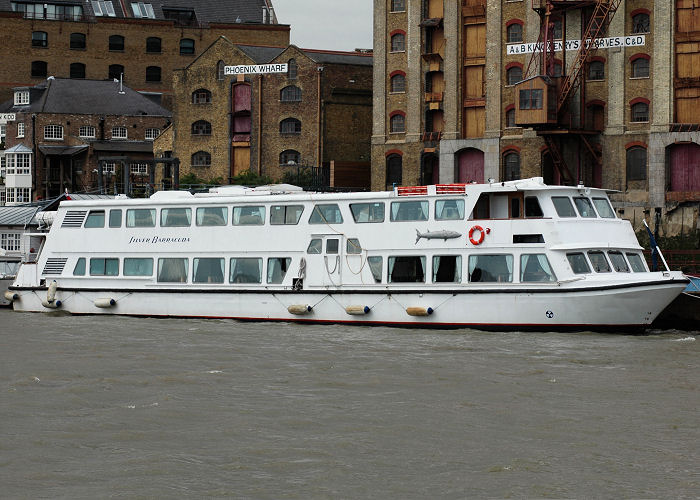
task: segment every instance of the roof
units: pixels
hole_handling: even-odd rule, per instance
[[[243,23],[262,24],[263,18],[263,6],[269,1],[265,0],[149,0],[156,19],[165,19],[163,9],[184,10],[193,10],[198,23],[202,24],[211,23]],[[81,5],[83,9],[83,15],[89,18],[101,18],[96,16],[92,6],[92,2],[77,0],[51,0],[55,4],[64,4]],[[131,2],[124,3],[112,0],[112,4],[116,18],[135,18],[133,12],[127,6],[127,12],[123,12],[122,5],[130,6]],[[11,0],[0,0],[0,11],[12,11]]]
[[[258,64],[264,64],[268,63],[274,59],[286,49],[286,47],[259,46],[245,45],[236,45],[240,50]]]
[[[172,113],[140,93],[113,80],[90,80],[59,78],[50,77],[45,81],[35,87],[29,106],[16,106],[11,109],[18,111],[45,113],[118,115],[125,116],[157,116],[170,117]]]
[[[31,149],[23,144],[19,143],[12,147],[5,150],[5,153],[32,153],[32,149]]]
[[[37,206],[0,206],[0,226],[25,226],[31,223],[35,215],[41,208]],[[33,224],[38,224],[35,220]]]
[[[269,63],[290,47],[297,48],[314,62],[322,64],[337,64],[373,66],[373,58],[371,53],[349,52],[314,49],[301,49],[293,45],[286,47],[244,45],[236,44],[239,49],[258,64],[262,64]]]
[[[63,156],[72,156],[86,150],[90,147],[86,144],[77,146],[39,145],[38,148],[42,153],[46,155]]]

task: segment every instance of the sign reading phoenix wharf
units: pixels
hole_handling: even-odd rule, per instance
[[[618,47],[645,46],[645,35],[630,35],[632,36],[619,37],[597,38],[592,43],[594,49],[606,49]],[[542,43],[518,43],[514,44],[507,44],[507,55],[524,54],[542,51]],[[577,50],[581,47],[581,40],[567,40],[566,45],[566,51]],[[554,49],[557,53],[562,50],[562,40],[557,40],[554,45]]]
[[[288,63],[280,63],[278,64],[245,65],[227,66],[224,67],[224,74],[227,75],[250,74],[285,73],[288,71]]]

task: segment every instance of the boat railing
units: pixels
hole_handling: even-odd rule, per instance
[[[671,270],[680,270],[687,274],[697,275],[700,274],[700,250],[670,250],[664,249],[663,254]],[[644,254],[650,269],[652,265],[651,250],[645,250]]]

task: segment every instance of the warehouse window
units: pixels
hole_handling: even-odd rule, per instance
[[[86,74],[86,68],[85,64],[81,63],[71,63],[69,71],[70,78],[75,79],[84,79]]]
[[[146,40],[146,53],[161,53],[162,47],[162,43],[160,38],[156,37],[148,37]]]
[[[180,55],[193,55],[195,52],[195,43],[193,39],[184,38],[180,40]]]
[[[391,77],[390,82],[390,88],[392,93],[404,93],[406,85],[406,79],[404,74],[398,73]]]
[[[32,34],[32,47],[37,47],[46,48],[48,45],[48,36],[46,32],[42,31],[34,31]]]
[[[507,69],[506,74],[507,85],[514,85],[519,82],[523,79],[523,71],[522,66],[516,65]]]
[[[198,151],[192,155],[191,160],[191,165],[194,167],[211,167],[211,157],[210,153],[203,151]]]
[[[114,64],[109,66],[108,75],[109,78],[118,80],[122,78],[124,74],[124,65]]]
[[[630,181],[646,180],[647,176],[647,148],[640,146],[634,146],[627,149],[626,158],[626,172],[627,180]]]
[[[635,14],[632,18],[632,32],[636,34],[637,33],[650,33],[650,17],[648,13],[642,13],[644,12]]]
[[[46,77],[47,75],[47,63],[44,61],[32,61],[31,66],[31,77],[35,78]]]
[[[503,180],[506,181],[516,180],[520,179],[520,156],[518,152],[513,151],[509,151],[504,154],[503,159]]]
[[[507,26],[507,42],[510,43],[523,42],[523,25],[517,22],[514,22]]]
[[[148,66],[146,69],[146,82],[161,82],[161,68],[157,66]]]
[[[401,32],[402,33],[396,33],[391,36],[391,52],[405,52],[405,34]]]
[[[280,134],[301,134],[301,121],[295,118],[288,118],[280,121]]]
[[[70,33],[70,49],[86,49],[86,35],[82,33]]]
[[[191,131],[192,135],[211,135],[212,128],[210,122],[203,120],[198,120],[192,124]]]
[[[301,95],[302,93],[300,88],[294,85],[290,85],[283,88],[280,92],[280,100],[283,102],[296,102],[301,101]]]
[[[124,52],[124,37],[120,35],[111,35],[109,38],[109,43],[108,45],[109,51],[117,51]]]

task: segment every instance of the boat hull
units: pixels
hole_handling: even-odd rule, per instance
[[[684,279],[655,282],[584,288],[483,289],[466,291],[462,289],[419,291],[415,290],[327,291],[192,289],[123,290],[95,289],[57,289],[53,303],[47,303],[47,288],[11,287],[20,297],[13,305],[16,311],[48,312],[53,309],[75,314],[109,314],[164,317],[225,318],[254,321],[293,321],[309,323],[343,323],[363,325],[385,325],[415,328],[472,328],[488,330],[587,330],[640,331],[649,326],[656,317],[680,292],[688,284]]]

